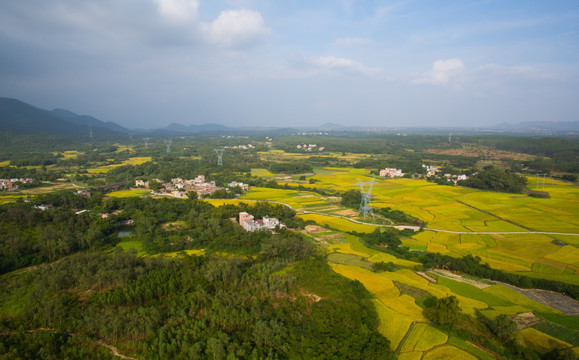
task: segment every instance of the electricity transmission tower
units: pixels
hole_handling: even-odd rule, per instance
[[[217,154],[218,158],[218,166],[222,166],[223,164],[222,159],[223,153],[225,149],[225,148],[221,149],[214,149]]]
[[[164,140],[165,143],[167,147],[167,153],[170,153],[171,149],[170,149],[172,141],[172,139],[168,139],[170,140]]]
[[[92,139],[93,139],[93,131],[92,126],[89,126],[89,138]]]
[[[358,213],[358,217],[362,212],[364,220],[367,217],[368,213],[374,218],[373,210],[371,203],[371,197],[372,197],[371,193],[374,181],[374,177],[371,181],[364,182],[358,179],[356,185],[360,185],[360,190],[362,197]],[[365,191],[365,185],[368,185],[368,187]]]
[[[449,135],[448,142],[451,143],[452,139],[452,133],[449,133]]]
[[[151,138],[143,138],[144,143],[146,148],[147,148],[149,143],[148,143],[150,139]]]
[[[544,190],[545,186],[545,179],[546,173],[541,174],[539,173],[536,174],[537,181],[536,185],[536,189],[539,189],[539,179],[541,175],[543,178],[542,183],[542,187]]]

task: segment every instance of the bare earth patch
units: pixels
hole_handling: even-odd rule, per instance
[[[305,228],[306,231],[311,234],[312,233],[326,232],[330,231],[326,229],[316,225],[307,225]]]
[[[526,313],[522,313],[517,315],[513,320],[517,324],[519,329],[524,329],[529,327],[537,323],[542,322],[542,321],[543,320],[536,316],[532,312],[528,312]]]
[[[358,214],[357,212],[351,209],[341,211],[335,213],[338,215],[345,216],[357,216]]]

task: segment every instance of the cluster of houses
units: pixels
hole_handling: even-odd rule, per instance
[[[14,191],[18,189],[18,185],[15,183],[20,183],[24,184],[33,182],[33,178],[13,178],[11,179],[0,179],[0,190]]]
[[[390,168],[386,168],[379,171],[379,175],[382,177],[390,177],[392,178],[397,177],[401,177],[405,175],[402,171],[402,169]]]
[[[422,167],[426,170],[426,174],[424,177],[429,178],[433,178],[433,177],[438,179],[442,178],[446,178],[450,182],[452,181],[456,185],[458,181],[465,180],[469,179],[467,175],[459,175],[447,173],[442,175],[440,175],[441,170],[436,166],[422,164]],[[398,177],[402,177],[406,174],[401,169],[391,168],[386,168],[379,171],[379,175],[382,177],[388,177],[393,178]],[[424,175],[418,175],[419,179]],[[412,177],[416,179],[416,174]]]
[[[186,193],[193,191],[197,193],[198,197],[205,195],[210,195],[218,190],[222,190],[223,188],[216,185],[215,181],[205,182],[205,175],[200,175],[193,179],[172,178],[170,182],[165,182],[159,179],[153,180],[160,183],[162,186],[158,193],[162,195],[166,195],[181,198],[185,198],[187,197]],[[248,185],[241,182],[233,181],[227,185],[229,188],[239,186],[243,191],[247,191],[249,187]],[[135,187],[143,187],[148,189],[150,185],[148,181],[140,180],[135,180]]]
[[[451,181],[456,185],[458,181],[464,180],[468,180],[468,176],[463,174],[461,175],[446,173],[441,176],[438,174],[442,171],[437,167],[423,164],[422,167],[426,169],[426,177],[428,178],[432,177],[439,178],[446,178],[450,183]]]
[[[278,227],[284,227],[286,226],[276,218],[271,218],[265,215],[262,220],[254,220],[254,216],[251,215],[246,212],[239,212],[239,223],[246,231],[251,232],[257,231],[261,230],[270,231]]]
[[[223,148],[240,149],[246,150],[250,149],[254,149],[255,147],[255,146],[251,144],[246,144],[248,145],[240,145],[230,146],[226,146]]]
[[[311,152],[317,148],[318,151],[322,151],[326,148],[324,147],[318,147],[317,144],[298,144],[296,147],[297,149],[302,150],[307,152]]]

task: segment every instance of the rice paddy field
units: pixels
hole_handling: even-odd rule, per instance
[[[560,181],[547,182],[544,190],[550,194],[550,199],[534,198],[521,194],[509,194],[480,191],[472,189],[432,184],[424,180],[404,179],[385,179],[376,177],[373,190],[372,206],[377,207],[389,207],[394,210],[401,210],[428,223],[427,227],[448,232],[424,231],[402,241],[408,247],[459,257],[469,254],[479,257],[494,268],[526,275],[571,283],[579,285],[579,235],[533,234],[531,230],[542,232],[579,233],[579,187]],[[346,209],[314,192],[256,188],[243,196],[252,199],[277,201],[286,203],[295,209],[316,212],[299,215],[305,219],[311,219],[321,225],[344,231],[372,232],[375,225],[357,224],[342,218],[327,216],[322,214],[335,215],[357,219],[357,212]],[[372,178],[367,169],[327,167],[314,168],[313,178],[319,181],[312,186],[343,191],[359,188],[357,181],[368,181]],[[533,178],[529,178],[529,188],[533,188]],[[519,234],[508,234],[508,232],[522,232]]]
[[[87,169],[87,172],[91,174],[102,174],[107,172],[117,167],[128,165],[139,165],[143,164],[152,160],[152,157],[132,157],[119,164],[114,164],[97,167],[98,168]]]
[[[150,194],[151,190],[139,189],[132,189],[130,190],[121,190],[112,192],[107,194],[107,196],[112,197],[122,198],[125,197],[138,197],[146,194]]]

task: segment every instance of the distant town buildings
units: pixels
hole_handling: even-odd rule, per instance
[[[400,177],[404,176],[404,172],[403,174],[402,169],[390,168],[386,168],[381,170],[380,169],[379,175],[382,177],[389,177],[393,178],[396,177]]]
[[[153,179],[162,185],[162,187],[158,192],[158,194],[180,198],[186,198],[188,192],[196,192],[199,198],[200,196],[213,194],[215,191],[224,189],[222,187],[218,187],[214,181],[207,182],[204,175],[200,175],[193,179],[172,178],[170,182],[166,182],[160,179]],[[249,185],[241,182],[232,181],[228,185],[229,188],[239,186],[244,191],[249,191]],[[148,181],[140,180],[135,180],[135,186],[138,187],[150,188],[150,185]]]
[[[10,179],[0,179],[0,190],[14,191],[18,189],[18,183],[24,184],[33,182],[33,178],[12,178]]]
[[[143,187],[147,189],[149,188],[149,183],[148,181],[140,180],[136,180],[135,182],[135,186],[138,187]]]
[[[240,149],[246,150],[250,149],[254,149],[255,147],[255,146],[251,144],[246,144],[248,145],[240,145],[230,146],[226,146],[223,148]]]
[[[75,194],[81,196],[90,197],[91,195],[90,191],[88,190],[79,190],[75,192]]]
[[[268,231],[274,229],[279,226],[280,227],[284,227],[286,226],[276,218],[271,218],[265,215],[262,220],[254,220],[254,216],[249,214],[246,212],[239,212],[239,223],[246,231],[251,232],[262,230]]]
[[[436,173],[440,172],[439,168],[437,166],[433,166],[422,164],[422,168],[426,168],[426,173],[427,171],[426,177],[428,177],[436,175]]]
[[[229,183],[228,182],[228,187],[231,188],[238,186],[244,191],[248,191],[249,189],[249,185],[242,182],[233,181]]]
[[[307,152],[311,152],[315,150],[317,148],[318,151],[323,151],[324,149],[324,147],[319,147],[319,149],[317,144],[299,144],[295,146],[297,149],[302,150]]]

